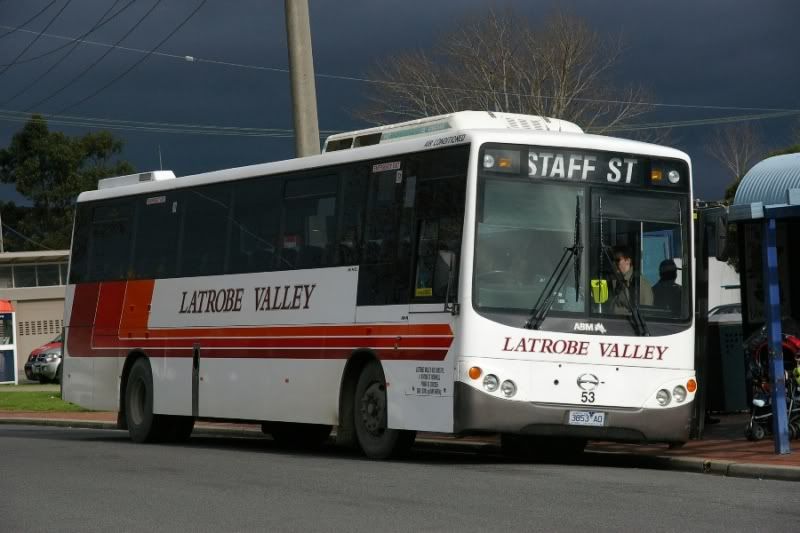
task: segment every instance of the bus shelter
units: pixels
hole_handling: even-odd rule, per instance
[[[15,312],[12,304],[6,300],[0,300],[0,383],[18,383],[18,376],[16,360],[16,350],[15,333],[16,329]]]
[[[784,360],[783,333],[800,335],[800,280],[792,278],[792,273],[800,272],[800,176],[800,154],[789,154],[769,158],[757,164],[742,178],[728,215],[728,222],[736,224],[741,278],[743,327],[746,338],[765,326],[766,332],[772,413],[772,425],[776,454],[790,453],[789,438],[789,424],[792,414],[787,408],[787,389],[792,390],[797,384],[786,381],[793,378],[793,368],[787,368]]]

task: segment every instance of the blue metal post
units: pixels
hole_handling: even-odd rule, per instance
[[[783,359],[781,314],[776,236],[776,220],[772,218],[767,218],[764,223],[763,244],[763,276],[765,316],[766,322],[770,372],[772,379],[772,402],[774,445],[776,454],[790,454],[788,426],[785,377]]]

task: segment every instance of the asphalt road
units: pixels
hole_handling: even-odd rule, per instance
[[[465,453],[456,448],[418,447],[406,461],[372,462],[333,446],[314,453],[283,451],[266,439],[195,437],[186,445],[136,445],[120,431],[0,425],[0,532],[71,531],[455,531],[792,531],[800,519],[800,492],[796,483],[732,478],[604,464],[531,464],[510,461],[492,454]]]

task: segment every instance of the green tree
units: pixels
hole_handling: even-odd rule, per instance
[[[30,200],[31,206],[26,209],[11,205],[3,206],[3,216],[8,211],[15,219],[19,233],[26,235],[30,240],[12,240],[17,250],[38,249],[37,243],[52,249],[64,249],[69,247],[75,202],[79,192],[96,189],[98,179],[111,176],[129,174],[134,171],[131,164],[118,158],[124,143],[106,131],[93,132],[79,137],[72,137],[59,132],[50,131],[44,118],[35,114],[12,139],[8,147],[0,150],[0,181],[15,185],[17,191]]]

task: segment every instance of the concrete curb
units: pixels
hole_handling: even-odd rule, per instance
[[[750,463],[741,463],[719,459],[707,459],[695,457],[656,456],[624,452],[587,450],[586,454],[609,459],[619,467],[621,460],[635,459],[635,466],[660,470],[668,470],[717,475],[729,477],[800,482],[800,467]],[[58,419],[22,418],[0,418],[0,424],[9,424],[65,427],[85,429],[117,430],[116,422]],[[242,428],[210,427],[200,423],[193,432],[194,436],[212,437],[217,436],[264,437],[260,430]],[[492,446],[483,442],[475,442],[456,439],[441,439],[425,437],[416,439],[419,443],[431,446],[443,446],[484,448]]]

